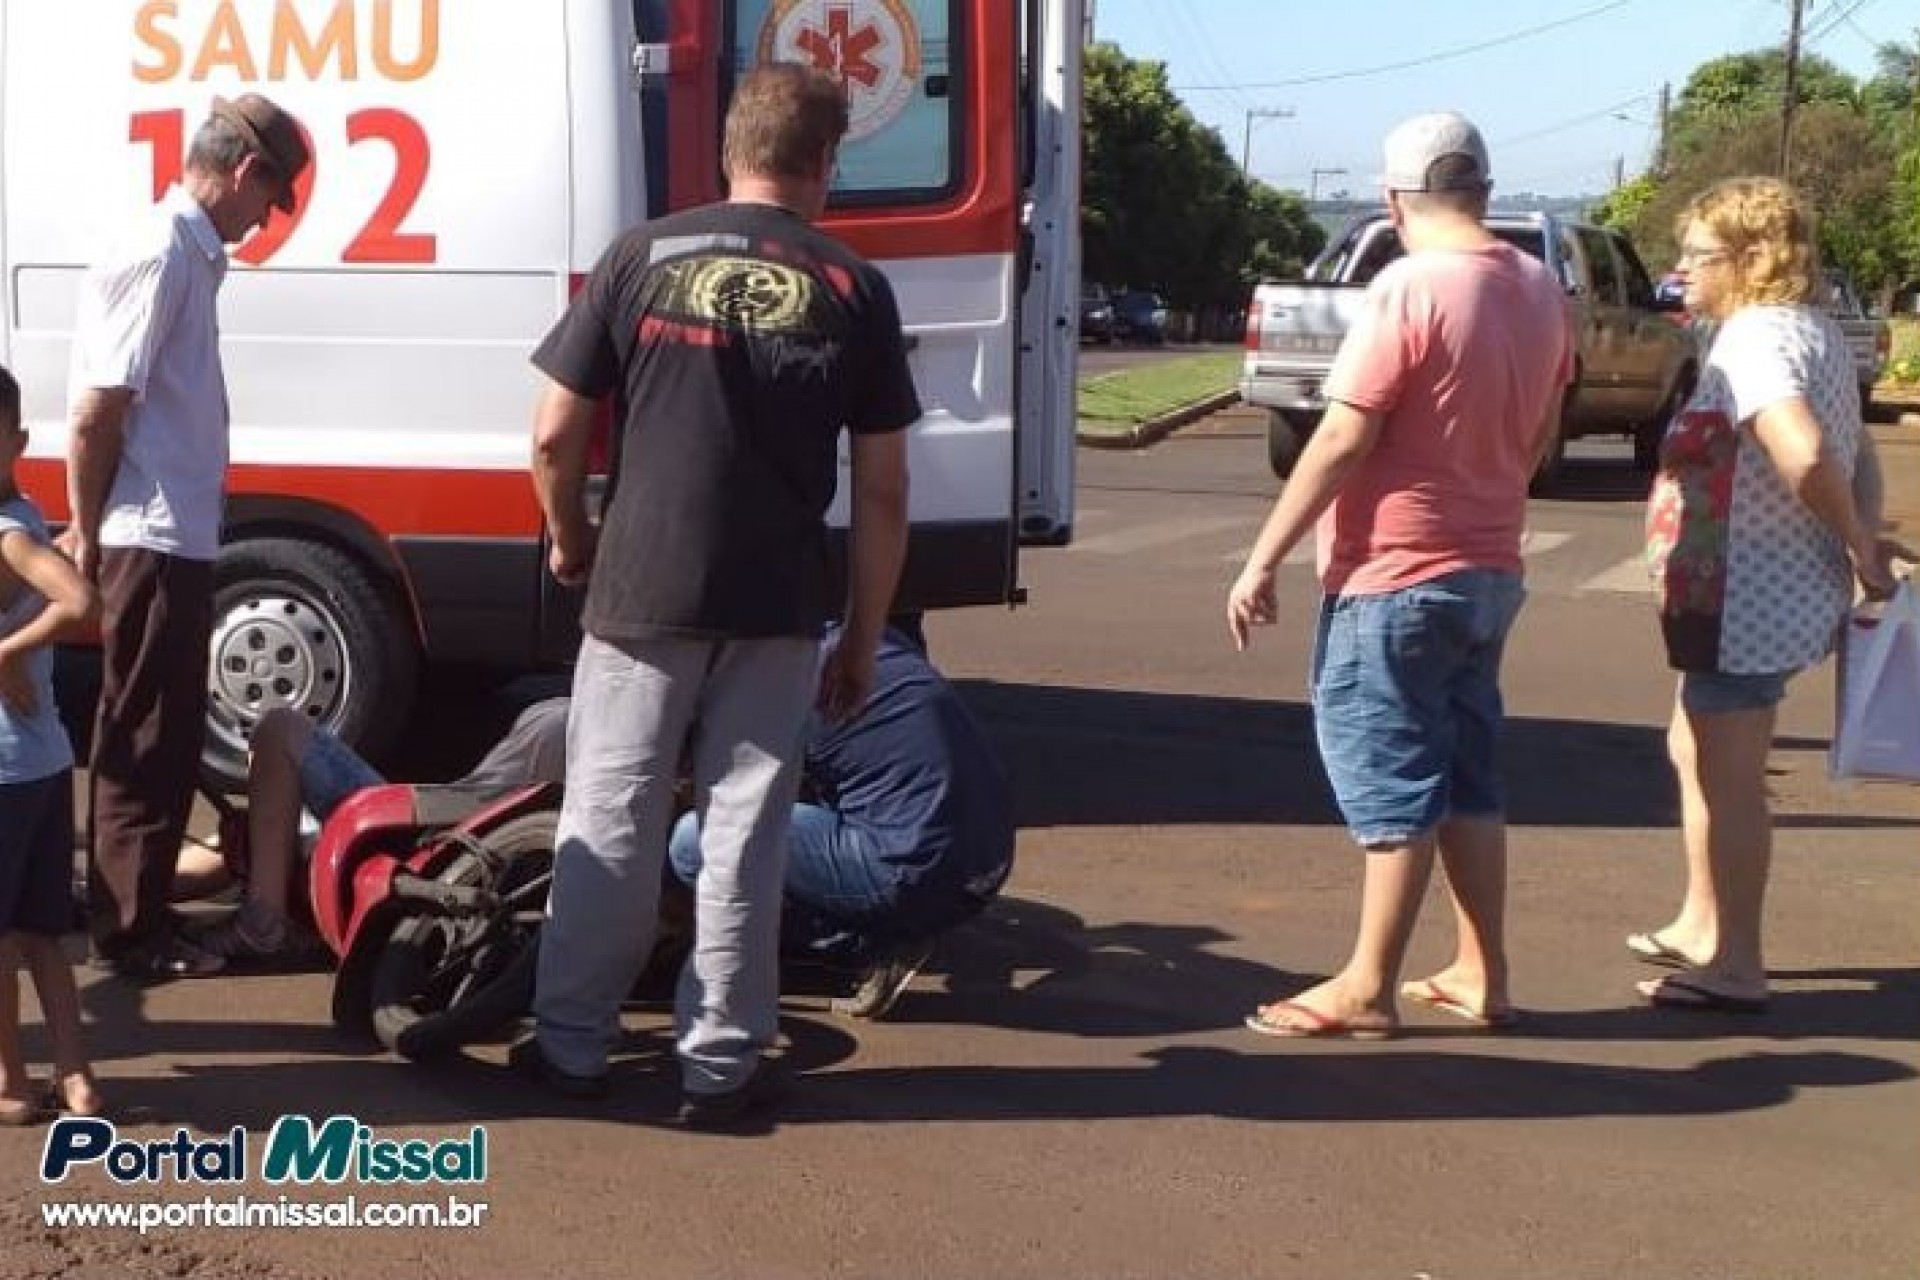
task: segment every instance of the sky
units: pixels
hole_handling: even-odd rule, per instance
[[[1455,109],[1475,120],[1488,140],[1497,192],[1574,196],[1609,190],[1617,162],[1629,178],[1647,168],[1653,153],[1661,85],[1669,82],[1676,95],[1696,67],[1721,55],[1785,44],[1789,0],[1347,0],[1091,0],[1096,38],[1117,43],[1130,57],[1167,63],[1170,83],[1198,118],[1216,129],[1237,161],[1244,153],[1251,121],[1251,172],[1274,186],[1327,197],[1345,189],[1364,198],[1378,186],[1380,138],[1403,118],[1427,110]],[[1806,0],[1806,47],[1857,76],[1871,75],[1877,44],[1912,40],[1919,23],[1911,0]]]

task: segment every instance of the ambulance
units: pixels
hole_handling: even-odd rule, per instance
[[[65,519],[65,385],[80,273],[122,226],[180,176],[185,148],[215,95],[265,92],[303,121],[314,153],[297,205],[239,245],[219,303],[233,455],[209,667],[210,762],[231,772],[260,714],[291,705],[375,753],[405,723],[423,665],[449,662],[518,670],[566,660],[577,640],[578,598],[545,573],[545,535],[527,470],[535,377],[527,357],[611,239],[636,221],[724,197],[718,138],[731,87],[745,68],[776,59],[828,68],[848,86],[852,116],[826,225],[889,275],[900,300],[925,417],[910,433],[913,535],[899,605],[914,610],[1017,602],[1019,546],[1066,540],[1072,528],[1081,0],[0,0],[0,358],[21,380],[33,442],[21,482],[55,520]],[[831,519],[845,525],[845,485]]]

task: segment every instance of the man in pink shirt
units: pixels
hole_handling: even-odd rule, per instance
[[[1274,1036],[1384,1038],[1399,1027],[1395,985],[1438,850],[1452,891],[1459,931],[1457,958],[1439,974],[1400,986],[1398,993],[1487,1027],[1513,1020],[1503,936],[1507,847],[1496,753],[1502,714],[1499,673],[1504,641],[1523,601],[1521,546],[1528,480],[1550,439],[1571,367],[1571,328],[1562,289],[1543,264],[1492,236],[1482,225],[1491,186],[1485,141],[1465,117],[1446,111],[1413,118],[1392,131],[1385,143],[1385,202],[1408,255],[1376,276],[1325,386],[1329,407],[1282,492],[1228,600],[1227,619],[1238,649],[1276,616],[1275,569],[1316,521],[1323,596],[1311,676],[1320,754],[1349,830],[1367,854],[1360,925],[1353,954],[1338,975],[1290,999],[1263,1006],[1246,1020],[1252,1029]]]

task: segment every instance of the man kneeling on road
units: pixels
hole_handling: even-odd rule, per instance
[[[803,764],[803,784],[812,793],[792,810],[784,885],[782,948],[788,957],[859,968],[861,976],[851,995],[833,1002],[837,1013],[874,1020],[885,1015],[928,958],[937,936],[977,914],[997,894],[1011,870],[1016,834],[1009,788],[992,748],[952,688],[902,633],[889,627],[879,646],[872,694],[861,712],[841,724],[811,723]],[[676,825],[670,845],[670,866],[691,887],[701,866],[699,816],[689,812]]]

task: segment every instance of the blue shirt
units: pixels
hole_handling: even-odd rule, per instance
[[[932,876],[983,895],[996,891],[1011,867],[1015,838],[1011,792],[990,744],[953,689],[912,645],[890,629],[880,642],[873,692],[863,711],[844,724],[817,729],[806,749],[806,772],[826,802],[846,822],[866,832],[877,855],[912,881]]]
[[[45,646],[28,656],[27,665],[38,709],[31,717],[20,716],[0,702],[0,784],[29,782],[48,778],[73,766],[72,748],[56,709],[52,679],[53,651]],[[0,504],[0,538],[22,534],[45,546],[50,540],[43,516],[29,499],[18,496]],[[43,596],[28,585],[18,584],[16,594],[0,608],[0,638],[12,634],[31,622],[47,604]]]

